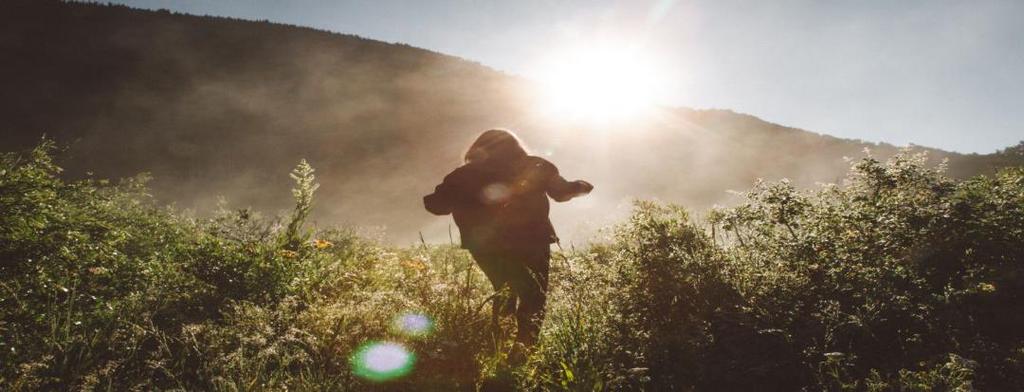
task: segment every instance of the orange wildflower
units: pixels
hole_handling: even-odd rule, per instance
[[[331,242],[326,240],[321,239],[317,239],[313,241],[312,242],[312,246],[316,249],[320,250],[332,247],[335,245]]]
[[[402,262],[403,267],[414,270],[421,271],[427,268],[427,266],[424,262],[417,260],[406,260]]]

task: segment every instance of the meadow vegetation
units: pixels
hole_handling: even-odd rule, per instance
[[[843,391],[1014,390],[1024,381],[1024,167],[1005,169],[997,174],[955,182],[913,155],[899,155],[884,163],[868,158],[854,162],[845,183],[802,191],[785,182],[755,184],[740,206],[710,210],[698,219],[681,207],[639,201],[631,218],[612,229],[608,238],[585,248],[560,251],[553,258],[552,292],[540,343],[522,366],[508,366],[511,320],[502,320],[504,334],[491,328],[488,303],[492,290],[466,253],[454,244],[395,247],[339,228],[315,228],[305,223],[317,187],[312,168],[302,162],[294,171],[296,209],[277,218],[227,207],[204,219],[152,201],[142,176],[113,183],[103,180],[64,181],[54,160],[52,143],[45,142],[34,150],[0,156],[0,390],[153,390],[471,390],[497,380],[523,390],[825,390]],[[394,341],[417,355],[413,370],[405,377],[385,382],[368,381],[353,374],[351,356],[369,341]],[[435,326],[430,334],[411,336],[395,332],[393,318],[408,311],[430,316]]]

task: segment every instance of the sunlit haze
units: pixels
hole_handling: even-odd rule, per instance
[[[1024,99],[1024,0],[0,0],[0,390],[469,391],[695,391],[924,390],[1024,391]]]
[[[555,50],[539,63],[531,73],[536,75],[541,97],[537,102],[542,111],[554,118],[575,122],[605,124],[630,120],[640,115],[665,99],[665,85],[673,77],[660,69],[650,54],[640,48],[632,47],[623,42],[582,42],[573,47]]]
[[[1019,125],[1024,123],[1024,79],[1018,76],[1024,71],[1024,25],[1017,20],[1024,12],[1024,1],[845,2],[775,1],[632,1],[596,0],[491,2],[441,1],[419,2],[395,1],[205,1],[117,0],[130,6],[288,23],[407,44],[461,57],[510,73],[543,80],[545,72],[534,65],[581,41],[611,39],[642,46],[675,73],[674,79],[659,79],[659,87],[666,89],[665,104],[703,108],[723,108],[751,114],[773,122],[843,137],[904,145],[910,143],[963,152],[991,152],[1017,143],[1024,135]],[[623,88],[624,80],[617,76],[610,86],[565,110],[591,114],[611,106],[610,91]],[[579,78],[550,87],[555,97],[582,96],[583,92],[566,90],[608,70],[581,69]]]

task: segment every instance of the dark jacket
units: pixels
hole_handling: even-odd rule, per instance
[[[462,247],[469,249],[496,249],[527,246],[547,245],[558,240],[548,216],[549,208],[548,196],[557,201],[565,201],[582,192],[583,185],[577,182],[569,182],[559,175],[558,170],[553,164],[539,157],[527,156],[513,161],[469,163],[456,169],[445,177],[442,184],[438,185],[433,193],[423,198],[426,210],[437,215],[452,214],[461,234]]]

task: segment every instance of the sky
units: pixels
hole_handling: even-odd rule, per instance
[[[295,24],[391,42],[399,42],[465,58],[511,74],[539,79],[543,65],[558,53],[581,47],[621,46],[652,64],[660,82],[658,100],[663,105],[726,109],[751,114],[771,122],[841,137],[901,145],[914,144],[962,152],[988,153],[1024,141],[1024,65],[1024,1],[814,1],[556,0],[483,1],[479,0],[341,1],[319,0],[120,0],[112,2],[142,8]]]

